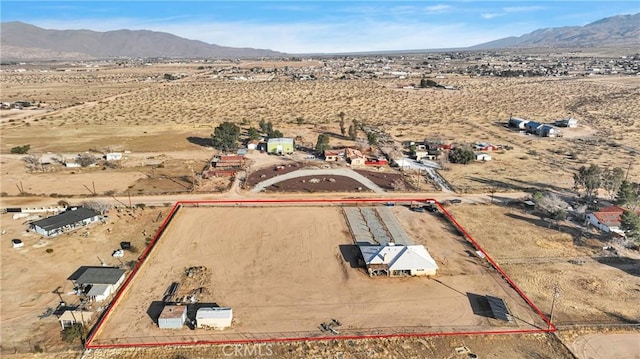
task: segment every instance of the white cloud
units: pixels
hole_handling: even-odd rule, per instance
[[[493,19],[493,18],[505,15],[505,13],[483,13],[485,14],[481,14],[481,17],[485,19]]]
[[[36,26],[53,29],[89,29],[97,31],[107,31],[121,29],[139,30],[143,29],[170,33],[189,39],[198,40],[223,46],[263,48],[290,53],[325,53],[394,50],[465,47],[493,40],[507,36],[512,29],[504,28],[493,28],[489,30],[480,30],[474,29],[463,23],[454,23],[443,25],[435,25],[418,22],[399,22],[371,20],[331,22],[272,24],[245,22],[204,22],[184,21],[174,22],[148,21],[128,18],[110,19],[110,21],[90,19],[71,21],[33,21]]]
[[[543,9],[546,7],[538,6],[517,6],[513,7],[504,7],[502,10],[507,13],[512,13],[531,12],[538,11]]]
[[[425,9],[427,13],[434,14],[442,13],[450,11],[453,8],[449,5],[439,4],[438,5],[428,6]]]

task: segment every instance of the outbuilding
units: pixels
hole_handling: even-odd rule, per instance
[[[122,159],[122,153],[116,152],[111,152],[113,153],[109,153],[105,154],[105,160],[109,161],[120,160]]]
[[[187,306],[181,305],[166,305],[163,309],[158,319],[158,327],[162,329],[181,329],[186,320],[187,316]]]
[[[479,153],[475,153],[475,157],[476,161],[488,161],[492,160],[492,156],[486,153],[478,152]]]
[[[196,322],[198,328],[210,328],[220,330],[230,327],[233,319],[232,308],[224,307],[202,307],[197,310],[196,315]]]
[[[77,323],[81,324],[85,324],[91,321],[94,312],[75,310],[65,310],[62,314],[58,319],[60,323],[63,330],[72,326]]]
[[[272,154],[282,155],[287,154],[293,154],[295,146],[293,138],[269,138],[267,142],[267,153]]]
[[[565,119],[560,119],[555,122],[555,125],[559,127],[565,127],[574,128],[578,127],[578,120],[574,118],[563,118]]]
[[[537,130],[538,135],[544,137],[554,137],[557,135],[557,131],[553,126],[549,125],[541,125]]]

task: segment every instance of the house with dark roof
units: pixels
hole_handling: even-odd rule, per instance
[[[35,232],[48,237],[52,237],[68,231],[70,231],[97,221],[100,219],[100,214],[94,210],[84,207],[72,207],[66,211],[56,215],[48,217],[44,219],[32,222],[30,226]]]
[[[91,301],[103,301],[116,290],[124,282],[126,270],[114,267],[82,266],[72,274],[68,278],[80,292],[86,295]]]
[[[600,209],[596,212],[588,213],[586,217],[587,221],[592,225],[607,233],[614,232],[623,234],[624,232],[620,229],[621,221],[621,216],[624,212],[626,210],[618,206],[611,206]]]

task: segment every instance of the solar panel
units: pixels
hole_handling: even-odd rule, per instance
[[[486,298],[488,302],[494,318],[508,322],[511,321],[511,316],[507,307],[503,299],[487,295]]]

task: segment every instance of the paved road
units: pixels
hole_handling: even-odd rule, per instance
[[[309,176],[342,176],[351,178],[359,182],[364,186],[376,193],[384,193],[385,191],[373,182],[364,176],[350,169],[344,168],[337,168],[335,169],[304,169],[298,170],[274,177],[259,183],[255,186],[252,192],[257,193],[274,184],[279,182],[295,178]]]

